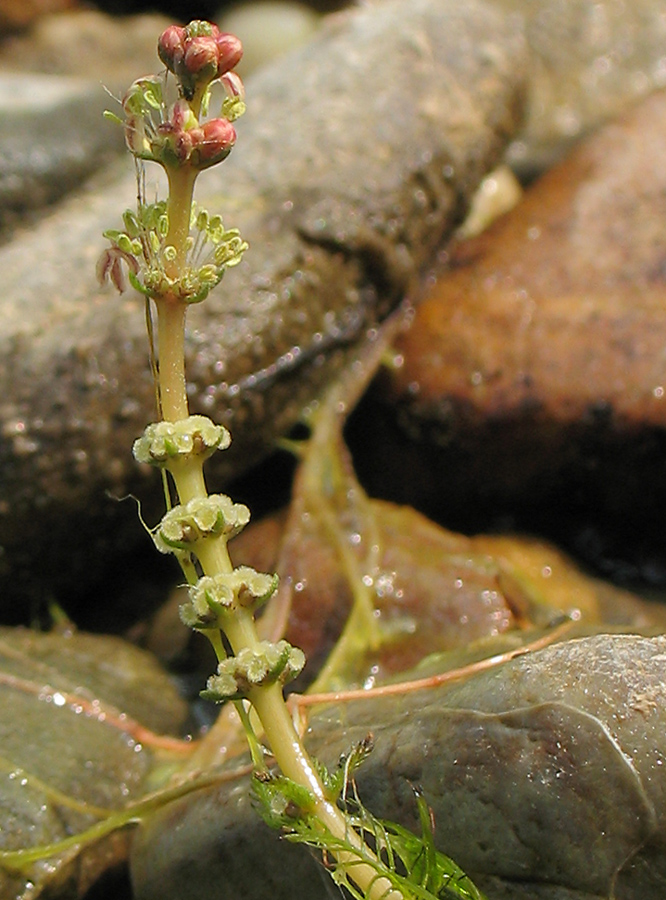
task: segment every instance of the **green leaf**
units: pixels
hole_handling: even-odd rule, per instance
[[[401,859],[408,874],[408,881],[418,886],[441,900],[460,898],[464,900],[483,900],[483,896],[470,879],[454,861],[436,849],[430,811],[426,799],[420,791],[415,790],[421,833],[420,837],[393,822],[382,822],[395,855]]]

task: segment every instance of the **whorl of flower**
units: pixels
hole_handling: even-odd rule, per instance
[[[181,98],[169,107],[165,104],[161,82],[155,78],[142,78],[134,82],[121,102],[125,113],[124,129],[127,146],[135,157],[157,162],[166,167],[189,165],[201,171],[223,160],[228,156],[236,141],[236,132],[229,118],[225,116],[211,119],[202,123],[195,116],[186,100]],[[233,118],[241,114],[244,108],[242,97],[242,82],[239,88],[234,79],[230,81],[236,94],[225,84],[226,98],[223,105]]]
[[[163,554],[179,550],[190,550],[198,541],[217,536],[223,536],[227,541],[239,533],[250,521],[250,513],[245,505],[232,502],[228,495],[212,494],[207,497],[195,498],[183,505],[175,506],[165,514],[153,534],[155,545]]]
[[[260,642],[253,648],[242,648],[236,656],[227,658],[219,663],[217,673],[207,680],[207,689],[201,692],[201,697],[217,702],[244,697],[254,688],[278,682],[284,684],[299,675],[305,665],[305,656],[300,649],[292,646],[286,641],[282,640],[276,643],[265,641]]]
[[[176,76],[183,95],[187,100],[191,100],[195,94],[213,81],[220,78],[234,68],[242,57],[242,44],[236,36],[220,31],[216,25],[205,21],[195,20],[184,27],[178,26],[171,26],[164,31],[158,41],[158,55],[168,70]]]
[[[174,249],[167,241],[169,223],[165,200],[156,203],[141,205],[136,213],[127,209],[123,216],[124,231],[110,229],[103,234],[113,244],[100,257],[97,271],[101,284],[108,280],[121,292],[126,287],[122,263],[126,264],[131,285],[146,296],[156,298],[168,295],[188,303],[200,303],[220,281],[226,269],[238,264],[248,246],[237,229],[226,229],[220,215],[213,215],[193,204],[191,215],[191,234],[188,239],[186,264],[175,278],[167,274],[168,264],[173,257]]]
[[[200,415],[192,415],[175,423],[164,421],[148,424],[143,435],[134,442],[133,455],[137,461],[155,466],[168,468],[170,463],[196,456],[203,460],[209,457],[218,449],[226,449],[230,444],[231,437],[227,429],[214,423],[207,417]]]
[[[183,622],[189,627],[196,629],[205,629],[213,627],[224,627],[224,615],[240,608],[255,610],[266,602],[276,591],[278,584],[278,575],[261,573],[247,566],[239,566],[230,573],[222,573],[212,576],[204,576],[189,589],[190,601],[180,606],[180,615]]]

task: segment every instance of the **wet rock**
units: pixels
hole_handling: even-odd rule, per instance
[[[163,764],[159,746],[178,744],[167,736],[180,733],[185,723],[187,709],[165,672],[155,665],[153,657],[113,637],[70,632],[45,634],[26,629],[4,629],[0,629],[0,748],[4,774],[0,782],[0,851],[7,852],[53,843],[82,832],[100,820],[99,810],[120,810],[155,788],[150,778]],[[126,859],[126,838],[117,833],[87,848],[84,841],[49,860],[39,859],[18,871],[0,866],[0,895],[6,898],[80,898],[104,871]]]
[[[374,445],[387,455],[366,465],[361,474],[378,490],[373,473],[383,470],[382,482],[394,500],[408,499],[437,517],[477,528],[473,513],[544,510],[543,518],[553,520],[574,512],[616,531],[618,543],[648,534],[655,547],[662,538],[661,513],[666,492],[665,447],[666,409],[666,305],[664,220],[666,188],[663,165],[666,95],[656,94],[622,121],[607,127],[527,192],[522,203],[478,238],[456,245],[447,265],[418,309],[412,329],[399,341],[398,350],[405,363],[390,376],[390,412],[382,411],[380,428],[395,431],[393,404],[405,429],[398,441],[378,438]],[[572,524],[562,528],[571,540]]]
[[[50,204],[80,187],[83,181],[106,165],[124,150],[122,130],[103,118],[104,111],[116,104],[112,96],[120,95],[141,72],[154,70],[156,37],[169,21],[157,15],[135,16],[119,19],[90,10],[42,16],[29,30],[6,39],[0,46],[0,239],[7,240],[17,225],[35,217],[28,214]]]
[[[575,141],[603,122],[666,83],[666,68],[662,51],[666,29],[660,0],[640,0],[628,5],[617,0],[561,2],[557,0],[493,0],[510,26],[525,33],[531,53],[526,126],[509,150],[508,160],[523,178],[529,179],[562,157]],[[29,71],[89,78],[97,85],[100,81],[115,93],[121,92],[138,74],[153,70],[155,36],[168,21],[157,14],[114,17],[92,10],[77,10],[39,17],[28,31],[5,39],[0,46],[0,68],[8,72]],[[268,1],[220,10],[222,26],[247,32],[245,72],[272,55],[304,40],[306,35],[314,33],[318,18],[309,5]],[[88,147],[87,172],[99,165],[99,143],[91,144],[90,117],[93,103],[84,116],[86,127],[81,153]],[[63,153],[57,145],[45,144],[42,168],[54,173],[62,163]],[[51,177],[61,194],[74,182]],[[35,118],[33,135],[40,141],[41,121]],[[103,131],[94,140],[104,141]],[[33,9],[29,3],[23,12]]]
[[[666,59],[664,55],[666,22],[662,0],[635,0],[631,4],[618,0],[494,0],[496,7],[517,27],[523,27],[532,54],[526,128],[509,150],[508,159],[523,178],[529,179],[562,158],[575,141],[605,121],[618,115],[653,91],[666,85]]]
[[[200,200],[241,229],[253,250],[189,320],[188,351],[193,407],[229,424],[236,440],[212,473],[212,486],[260,458],[343,361],[347,350],[402,298],[458,221],[477,183],[498,157],[518,123],[523,74],[523,37],[483,5],[401,1],[366,7],[336,21],[313,43],[248,81],[249,113],[239,124],[239,144],[227,163],[201,180]],[[26,577],[53,590],[83,591],[95,567],[143,537],[132,507],[109,499],[146,486],[130,458],[130,444],[153,414],[154,394],[148,371],[142,300],[130,294],[119,298],[100,291],[94,281],[94,263],[103,245],[101,230],[118,224],[121,208],[132,203],[136,191],[129,161],[102,189],[85,193],[0,252],[4,289],[0,337],[0,521],[2,608],[7,614],[13,596],[25,596]],[[151,475],[149,494],[158,485]]]
[[[546,900],[662,900],[666,886],[664,699],[666,638],[608,635],[570,641],[517,658],[457,685],[393,697],[353,701],[318,714],[310,723],[309,738],[312,751],[329,765],[372,730],[376,749],[358,773],[359,793],[364,803],[377,815],[417,827],[412,784],[419,785],[434,811],[436,845],[458,862],[494,900],[529,897]],[[318,900],[329,896],[316,863],[298,848],[286,848],[259,820],[249,801],[247,780],[199,792],[162,810],[139,831],[131,861],[137,900],[192,900],[204,893],[211,900],[224,900],[241,894],[249,900],[279,899],[299,894]]]
[[[59,78],[0,72],[0,228],[4,228],[4,238],[8,237],[7,228],[17,214],[49,204],[80,185],[82,180],[109,162],[110,158],[121,150],[123,141],[119,129],[101,117],[110,102],[95,83],[67,77]]]

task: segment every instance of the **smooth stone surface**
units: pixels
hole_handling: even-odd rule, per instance
[[[666,135],[666,95],[659,92],[618,123],[607,126],[526,193],[522,203],[478,238],[458,244],[416,313],[412,329],[397,342],[404,365],[385,379],[385,405],[375,455],[362,473],[378,489],[373,473],[380,471],[393,499],[412,502],[436,516],[466,517],[469,528],[476,509],[521,510],[540,505],[551,519],[568,508],[619,531],[629,543],[642,534],[658,547],[666,485],[664,464],[666,416],[666,291],[664,230],[666,183],[662,152]],[[396,403],[403,436],[395,438]]]
[[[6,39],[0,46],[0,70],[11,72],[28,72],[55,75],[66,75],[89,80],[97,85],[103,84],[112,92],[124,91],[135,78],[156,70],[155,61],[157,39],[161,31],[172,22],[168,17],[156,14],[113,16],[91,9],[78,9],[70,12],[41,16],[30,29]]]
[[[499,0],[492,0],[508,21],[524,31],[532,54],[525,129],[509,149],[508,158],[511,165],[527,180],[563,157],[575,142],[605,121],[617,116],[649,93],[666,85],[666,20],[663,0]]]
[[[218,24],[221,30],[230,32],[238,36],[243,44],[243,57],[236,71],[243,77],[286,52],[307,42],[315,34],[321,23],[321,18],[310,5],[292,0],[251,0],[251,2],[239,3],[234,5],[219,18]]]
[[[227,162],[201,179],[200,200],[242,231],[252,250],[189,319],[188,358],[193,408],[229,425],[235,442],[212,466],[211,488],[263,456],[345,359],[346,351],[403,299],[459,220],[479,180],[494,164],[519,123],[524,53],[523,37],[483,5],[404,0],[365,7],[335,20],[314,43],[256,74],[247,84],[249,112],[239,123],[239,143]],[[130,293],[119,298],[96,287],[94,264],[104,244],[100,231],[118,225],[123,206],[132,204],[136,189],[129,160],[102,189],[86,192],[0,251],[4,288],[0,319],[0,610],[12,619],[27,615],[26,586],[34,586],[32,597],[68,589],[62,601],[71,608],[97,570],[116,567],[117,552],[145,539],[133,506],[112,500],[132,490],[157,498],[160,492],[154,472],[139,474],[130,454],[131,443],[153,416],[154,393],[148,369],[143,300]]]
[[[369,698],[324,710],[311,721],[308,736],[312,752],[329,766],[371,730],[376,748],[357,774],[360,798],[373,813],[417,829],[412,785],[418,785],[434,811],[436,845],[465,869],[487,893],[489,900],[611,900],[662,900],[666,887],[666,748],[664,744],[666,637],[646,638],[631,635],[606,635],[570,641],[520,657],[455,686],[410,694],[400,698]],[[132,872],[137,900],[194,900],[203,894],[210,900],[230,900],[240,894],[248,900],[281,900],[296,895],[321,900],[329,896],[322,880],[324,874],[303,848],[285,846],[260,820],[250,804],[247,779],[196,793],[162,810],[139,830],[132,855]]]
[[[51,203],[66,193],[80,186],[82,180],[104,165],[122,149],[123,139],[119,128],[103,119],[103,112],[110,105],[108,96],[101,92],[98,84],[74,78],[0,72],[0,226],[5,225],[4,239],[9,237],[8,228],[15,214]]]

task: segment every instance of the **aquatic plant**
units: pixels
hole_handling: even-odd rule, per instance
[[[244,87],[234,68],[243,54],[239,40],[207,22],[194,21],[185,27],[171,26],[159,38],[158,53],[167,70],[164,75],[138,78],[122,100],[125,141],[137,164],[138,208],[124,212],[123,229],[106,231],[110,244],[98,263],[98,276],[124,291],[127,280],[144,295],[159,420],[149,425],[134,444],[134,458],[161,470],[167,511],[151,534],[158,551],[176,556],[189,586],[189,600],[180,608],[183,623],[208,637],[219,662],[202,695],[216,703],[234,702],[246,733],[254,766],[254,793],[263,818],[295,840],[319,848],[335,881],[357,898],[372,900],[405,900],[455,896],[473,898],[481,896],[456,865],[435,850],[425,799],[416,798],[423,833],[417,837],[392,824],[378,821],[363,806],[354,789],[353,772],[371,749],[370,738],[351,750],[332,773],[309,756],[295,728],[283,696],[283,685],[300,673],[306,660],[302,651],[285,641],[260,641],[254,615],[277,589],[278,575],[232,564],[227,543],[249,523],[249,508],[222,494],[208,494],[203,467],[206,458],[230,446],[230,432],[206,417],[189,413],[184,356],[185,319],[189,304],[203,302],[229,268],[239,263],[248,246],[238,231],[194,203],[194,183],[202,171],[225,160],[237,142],[233,121],[245,112]],[[164,169],[168,183],[168,199],[150,202],[146,196],[144,162],[156,162]],[[209,117],[212,85],[219,82],[225,91],[218,117]]]

